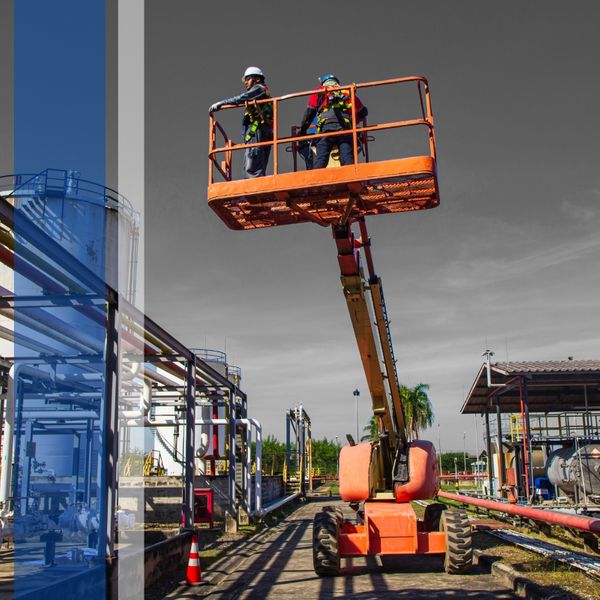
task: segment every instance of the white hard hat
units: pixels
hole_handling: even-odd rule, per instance
[[[249,77],[254,76],[259,76],[263,78],[265,78],[264,74],[260,68],[253,66],[249,66],[251,67],[247,67],[245,71],[243,76],[243,80],[244,80]]]

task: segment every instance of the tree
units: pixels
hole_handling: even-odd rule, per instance
[[[335,475],[337,472],[337,465],[340,448],[340,446],[333,441],[324,438],[321,440],[312,439],[312,463],[314,468],[320,468],[322,473],[326,475]]]
[[[363,428],[363,432],[366,434],[361,437],[360,441],[376,441],[378,438],[378,429],[377,420],[375,415],[373,415],[366,426]]]
[[[400,394],[404,408],[406,422],[409,438],[414,440],[418,439],[420,431],[432,425],[434,420],[434,416],[431,402],[428,396],[429,384],[420,383],[412,388],[402,385],[400,387]]]
[[[278,441],[276,437],[270,434],[263,440],[262,449],[262,462],[264,472],[272,475],[282,473],[286,454],[286,448],[285,444]],[[255,456],[255,444],[253,441],[252,455]]]
[[[456,461],[456,469],[462,474],[464,467],[464,456],[463,452],[447,452],[441,454],[441,465],[443,473],[454,474],[455,470],[455,459]],[[471,473],[472,465],[478,458],[467,455],[466,459],[467,465],[467,471]]]

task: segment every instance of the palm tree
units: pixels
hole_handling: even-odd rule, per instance
[[[370,420],[368,424],[363,428],[364,435],[361,437],[360,441],[376,441],[378,438],[378,429],[377,420],[375,415],[373,415]]]
[[[434,416],[431,402],[428,396],[429,384],[418,383],[415,387],[411,388],[403,385],[400,386],[400,394],[404,408],[406,422],[409,438],[414,440],[418,439],[419,431],[431,426],[434,420]]]

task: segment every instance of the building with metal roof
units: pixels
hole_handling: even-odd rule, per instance
[[[597,446],[600,442],[600,360],[511,361],[491,363],[492,352],[485,351],[486,360],[480,368],[461,409],[461,414],[482,414],[485,419],[487,450],[489,461],[487,492],[514,500],[534,501],[540,497],[540,482],[552,480],[547,487],[555,486],[548,495],[568,494],[568,501],[586,508],[600,504],[600,451]]]

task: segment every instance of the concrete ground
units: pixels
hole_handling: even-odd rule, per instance
[[[295,598],[302,600],[337,598],[351,598],[359,600],[375,599],[379,600],[404,598],[412,600],[455,599],[487,600],[516,598],[512,591],[498,583],[495,578],[476,567],[467,575],[455,576],[444,574],[441,557],[409,556],[385,560],[383,564],[378,558],[346,559],[342,561],[342,574],[334,578],[320,578],[315,575],[312,563],[312,521],[314,513],[330,502],[312,502],[302,506],[266,535],[260,535],[227,559],[215,565],[215,572],[203,574],[212,582],[197,588],[180,588],[167,596],[168,600],[200,597],[222,600],[236,599],[253,600]]]

